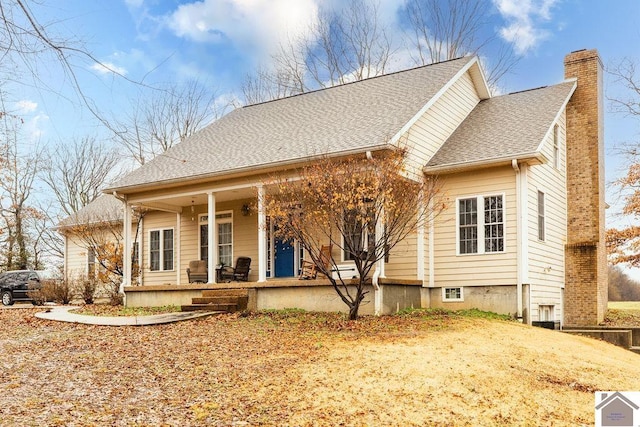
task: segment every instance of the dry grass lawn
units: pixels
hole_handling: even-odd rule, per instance
[[[4,426],[82,426],[93,425],[126,426],[275,425],[310,426],[539,425],[593,425],[594,390],[640,390],[640,356],[602,342],[504,321],[439,314],[367,318],[352,323],[337,314],[265,313],[248,316],[224,315],[160,326],[115,328],[58,323],[34,318],[35,309],[1,309],[0,314],[0,348],[2,371],[0,401],[0,424]]]

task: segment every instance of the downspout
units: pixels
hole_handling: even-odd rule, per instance
[[[522,270],[523,266],[522,259],[522,242],[523,238],[522,231],[523,224],[525,223],[523,218],[524,210],[522,209],[521,172],[517,159],[512,159],[512,167],[515,171],[516,203],[517,218],[516,225],[516,259],[517,281],[517,296],[517,312],[516,316],[519,321],[522,321],[523,303],[523,297],[522,293],[523,283],[523,277]]]
[[[376,316],[380,316],[382,312],[382,291],[380,287],[379,280],[381,274],[381,270],[377,262],[372,278],[372,283],[374,290],[374,313]],[[371,151],[366,151],[366,157],[368,160],[372,160],[373,156]],[[384,257],[381,261],[384,262]],[[376,236],[376,240],[377,238],[380,236]]]

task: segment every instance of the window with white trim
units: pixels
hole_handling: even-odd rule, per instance
[[[344,218],[344,226],[342,239],[343,243],[343,261],[355,260],[354,253],[358,253],[367,250],[375,250],[375,224],[364,223],[359,219],[357,214],[355,213],[347,213]]]
[[[538,312],[539,320],[540,321],[554,321],[555,319],[555,306],[553,305],[539,305],[538,308],[539,314]]]
[[[233,211],[224,211],[216,214],[216,222],[218,249],[218,261],[226,266],[231,266],[233,262]],[[208,262],[208,214],[199,215],[200,231],[200,259]]]
[[[89,247],[87,251],[87,276],[90,278],[95,278],[96,274],[96,253],[94,249],[94,248]]]
[[[537,209],[538,215],[538,222],[537,226],[538,230],[538,240],[545,241],[545,195],[542,191],[538,191],[538,195],[537,199],[538,203]]]
[[[442,289],[442,301],[445,302],[464,301],[463,294],[463,287],[446,287]]]
[[[150,271],[169,271],[173,270],[174,258],[174,230],[172,229],[154,230],[149,231],[149,253]]]
[[[457,250],[458,254],[479,254],[504,252],[505,248],[504,201],[504,195],[492,195],[458,199],[457,208],[457,235],[458,245]],[[482,207],[482,212],[479,212],[478,207]]]

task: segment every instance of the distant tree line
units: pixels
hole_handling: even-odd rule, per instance
[[[620,266],[610,266],[608,272],[608,277],[609,301],[640,301],[640,282],[637,281],[628,276]]]

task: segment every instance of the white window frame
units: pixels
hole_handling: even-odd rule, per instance
[[[504,254],[507,250],[507,202],[505,193],[492,193],[483,195],[475,195],[463,196],[456,198],[456,256],[462,256],[486,255],[495,254]],[[503,249],[500,251],[485,251],[485,243],[484,200],[491,197],[501,197],[502,201]],[[477,222],[476,226],[477,232],[477,252],[473,253],[460,253],[460,200],[477,199]]]
[[[87,277],[92,279],[96,277],[98,272],[98,267],[99,263],[98,263],[95,249],[92,246],[87,249]]]
[[[538,320],[541,321],[555,321],[555,305],[551,304],[539,304],[538,307]]]
[[[216,216],[215,223],[217,236],[216,237],[217,248],[218,254],[218,259],[220,263],[220,249],[223,245],[220,240],[219,227],[220,224],[231,224],[231,243],[227,244],[226,242],[224,245],[229,245],[231,248],[231,256],[230,254],[231,261],[229,266],[233,266],[234,259],[234,227],[233,225],[234,221],[233,210],[229,210],[223,211],[216,212]]]
[[[546,241],[546,196],[544,192],[538,189],[537,196],[537,234],[538,240],[542,242]]]
[[[455,286],[453,287],[442,287],[442,302],[460,302],[464,301],[464,287],[460,286]],[[453,291],[459,291],[459,296],[452,298],[446,294],[448,290]]]
[[[361,238],[363,248],[369,248],[370,244],[369,239],[369,223],[362,223],[362,229]],[[341,262],[354,263],[354,259],[348,259],[346,252],[344,234],[341,237],[341,244],[343,249],[341,251]],[[375,239],[376,238],[375,233],[375,226],[374,228],[374,232],[372,237]],[[375,240],[372,244],[375,245]],[[344,222],[344,217],[343,220]]]
[[[220,237],[218,231],[218,224],[230,223],[232,232],[231,235],[231,264],[227,265],[231,267],[234,259],[233,255],[234,253],[234,243],[233,233],[234,229],[233,224],[233,210],[216,211],[215,228],[216,234],[216,241],[218,245],[218,258],[220,258]],[[199,259],[203,260],[202,247],[202,242],[201,225],[208,225],[208,213],[203,213],[198,215],[198,247]]]
[[[149,271],[154,272],[170,272],[175,271],[176,265],[176,261],[175,257],[176,251],[176,235],[174,227],[169,227],[167,228],[160,228],[150,229],[148,232],[148,249]],[[173,256],[172,267],[173,268],[164,270],[164,232],[170,230],[172,231],[172,238],[173,242],[172,249]],[[159,232],[159,249],[160,253],[159,256],[159,269],[152,269],[151,244],[152,243],[151,234],[154,232]]]

